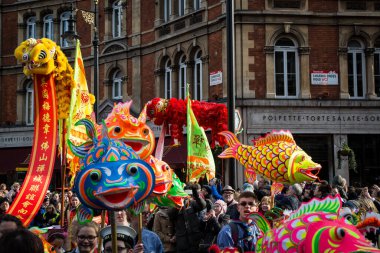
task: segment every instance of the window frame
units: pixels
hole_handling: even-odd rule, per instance
[[[112,98],[118,100],[123,98],[122,90],[123,82],[120,70],[118,70],[114,72],[112,82]]]
[[[122,6],[120,3],[120,1],[115,1],[112,6],[112,34],[113,38],[120,38],[122,35],[122,21],[123,13]],[[116,14],[117,16],[117,20],[118,24],[116,24]]]
[[[184,54],[180,57],[179,62],[179,73],[178,92],[178,98],[181,99],[185,99],[187,94],[187,72],[186,56]]]
[[[364,46],[362,42],[358,40],[351,40],[348,42],[347,53],[347,65],[348,71],[347,69],[348,79],[348,91],[351,99],[364,99],[366,95],[366,88],[367,84],[366,75],[366,63],[365,50]],[[358,96],[358,77],[357,60],[357,56],[359,56],[361,60],[361,65],[362,85],[362,96]],[[361,47],[351,47],[349,46],[350,42],[352,42],[355,41],[359,43]],[[353,94],[350,93],[350,76],[351,75],[352,75],[353,81]],[[353,73],[351,74],[350,73],[349,59],[351,54],[352,54],[352,67]]]
[[[164,16],[163,17],[165,22],[168,22],[170,20],[170,16],[172,13],[172,7],[171,0],[164,0],[164,14],[163,12]]]
[[[274,44],[274,75],[275,93],[275,97],[278,98],[293,99],[299,97],[300,89],[300,67],[299,63],[298,44],[294,39],[287,37],[279,37]],[[295,77],[295,82],[296,82],[295,86],[296,92],[295,90],[295,95],[289,95],[288,68],[288,53],[294,53]],[[284,95],[277,95],[277,89],[278,86],[277,81],[277,73],[282,73],[284,82]],[[284,62],[283,67],[283,72],[277,72],[276,65],[277,58],[276,53],[278,52],[282,53],[283,61]],[[285,38],[287,38],[293,42],[293,46],[289,46],[275,45],[279,40]]]
[[[26,87],[25,100],[25,121],[26,125],[34,125],[34,91],[33,82],[32,80],[28,80],[25,87]]]
[[[195,52],[194,57],[194,73],[193,71],[194,76],[193,99],[201,101],[202,99],[202,95],[203,81],[202,83],[203,75],[203,63],[201,58],[202,56],[202,51],[199,49]],[[198,78],[198,73],[199,75],[199,81]],[[198,71],[198,69],[199,70],[199,74]]]
[[[43,37],[46,38],[53,40],[54,36],[54,23],[53,16],[52,14],[48,14],[43,17]],[[48,30],[50,34],[50,36],[47,36],[46,30]]]
[[[170,99],[172,96],[172,73],[171,60],[169,59],[167,59],[165,63],[165,67],[164,82],[164,91],[165,99]]]
[[[188,0],[178,0],[178,16],[183,16],[185,15],[186,5],[186,1]]]
[[[62,36],[69,28],[69,20],[71,15],[70,11],[66,11],[62,13],[61,12],[60,19],[60,44],[62,48],[66,48],[72,46],[67,40],[62,37]]]
[[[36,38],[36,16],[31,16],[33,17],[29,17],[26,22],[26,39],[32,38]]]
[[[201,7],[201,0],[194,0],[193,3],[193,7],[194,11],[199,10]]]

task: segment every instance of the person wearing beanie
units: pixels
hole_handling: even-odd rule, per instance
[[[135,245],[134,239],[137,235],[136,231],[130,227],[126,226],[117,225],[116,227],[117,239],[117,244],[118,252],[125,252],[124,250],[129,253],[133,253],[134,251],[133,249]],[[103,240],[103,244],[104,252],[107,253],[112,253],[112,241],[111,226],[107,226],[100,231],[100,234]],[[142,252],[144,251],[139,251]]]
[[[203,220],[204,224],[204,236],[200,242],[199,253],[207,253],[210,246],[215,243],[218,234],[223,226],[229,223],[230,220],[229,215],[225,214],[227,210],[227,204],[222,200],[217,200],[213,205],[212,209],[206,213]]]
[[[346,179],[344,178],[340,175],[337,175],[333,178],[332,183],[332,188],[336,188],[341,197],[343,201],[347,201],[348,197],[347,195],[347,191],[348,191],[346,183]]]

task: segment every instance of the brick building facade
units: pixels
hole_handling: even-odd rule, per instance
[[[336,0],[235,0],[235,68],[236,106],[242,114],[244,131],[240,138],[243,143],[250,143],[251,139],[274,129],[290,129],[296,140],[315,160],[323,165],[322,178],[331,180],[334,175],[341,174],[352,182],[362,183],[377,180],[370,176],[379,173],[380,161],[377,155],[380,142],[380,53],[379,2],[372,0],[360,1]],[[99,0],[99,86],[98,102],[100,118],[104,118],[110,111],[114,102],[133,100],[133,111],[138,113],[146,102],[155,97],[184,97],[186,81],[191,84],[190,91],[193,98],[208,101],[225,102],[227,96],[226,11],[225,0]],[[38,38],[48,35],[60,45],[72,62],[75,48],[61,39],[71,6],[70,2],[57,0],[36,1],[32,0],[2,0],[0,4],[1,11],[0,98],[0,156],[5,157],[19,149],[21,154],[12,161],[0,161],[0,180],[15,180],[15,169],[27,156],[33,134],[33,124],[27,103],[30,92],[30,81],[25,78],[13,55],[14,48],[30,34]],[[93,92],[93,26],[85,22],[83,11],[93,11],[94,1],[77,1],[73,2],[76,9],[76,30],[80,37],[89,88]],[[359,173],[349,170],[347,158],[338,157],[337,152],[345,141],[356,151]],[[210,73],[222,72],[222,84],[210,85]],[[244,178],[239,165],[237,177],[240,185]],[[342,165],[338,169],[338,159],[342,159]]]

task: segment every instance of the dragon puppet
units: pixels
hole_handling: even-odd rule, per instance
[[[169,124],[170,126],[170,130],[174,144],[181,143],[183,142],[183,128],[186,124],[187,106],[187,100],[173,98],[169,99],[158,98],[154,98],[147,103],[147,115],[156,125]],[[212,136],[211,148],[215,148],[216,142],[221,146],[225,146],[225,142],[222,137],[217,135],[220,132],[228,129],[228,122],[227,109],[224,104],[192,100],[192,109],[197,120],[200,126],[206,130],[211,128]]]
[[[339,217],[339,212],[342,204],[339,196],[333,197],[329,197],[321,200],[317,199],[313,199],[309,202],[302,204],[300,208],[289,216],[279,227],[271,229],[267,220],[260,213],[253,213],[247,216],[255,222],[263,233],[256,243],[256,253],[270,253],[274,252],[281,253],[308,253],[331,252],[380,252],[380,249],[373,248],[370,242],[366,239],[360,231],[346,219]]]
[[[219,155],[220,158],[236,158],[246,169],[245,173],[255,181],[257,173],[273,181],[284,184],[292,184],[307,181],[313,181],[318,179],[317,175],[322,166],[312,161],[311,157],[296,144],[290,131],[273,131],[265,136],[253,141],[254,146],[245,145],[240,143],[236,136],[232,133],[228,131],[224,131],[218,134],[225,137],[227,141],[228,148]]]
[[[71,96],[71,88],[73,85],[73,70],[68,62],[67,58],[56,43],[49,39],[45,38],[37,39],[31,38],[24,41],[15,49],[14,54],[17,60],[23,64],[23,72],[28,77],[32,77],[36,74],[45,75],[53,74],[55,81],[55,85],[57,97],[58,113],[58,119],[66,119],[69,115],[69,111]]]
[[[82,119],[76,123],[86,125],[87,133],[91,140],[79,146],[72,145],[71,141],[68,143],[70,148],[75,155],[82,158],[82,166],[75,179],[74,190],[84,207],[84,211],[80,210],[79,215],[85,218],[77,220],[88,220],[88,217],[92,218],[91,209],[102,210],[119,210],[127,208],[134,204],[143,202],[151,193],[155,184],[155,175],[153,170],[149,164],[139,158],[135,151],[130,147],[121,141],[109,138],[105,126],[103,130],[103,136],[99,142],[95,128],[91,121],[87,119]]]

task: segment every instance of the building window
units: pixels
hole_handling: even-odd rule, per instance
[[[60,34],[63,35],[67,30],[68,32],[69,26],[69,21],[71,14],[70,12],[65,12],[61,14],[60,30]],[[67,41],[68,40],[62,38],[62,36],[60,36],[61,38],[61,47],[68,47],[73,45]]]
[[[194,0],[194,4],[193,2],[194,6],[194,10],[199,10],[201,6],[201,0]]]
[[[171,63],[170,59],[168,59],[165,64],[165,98],[168,99],[172,97],[172,72]]]
[[[169,21],[170,16],[172,12],[171,0],[164,0],[164,21],[167,22]]]
[[[116,38],[121,37],[122,27],[122,8],[121,1],[115,1],[113,4],[113,10],[112,25],[113,37]]]
[[[53,21],[53,15],[47,15],[43,17],[43,37],[46,38],[53,40]]]
[[[364,98],[366,81],[365,70],[365,64],[364,47],[359,41],[355,40],[351,40],[348,44],[348,56],[347,54],[348,62],[348,82],[349,94],[351,98]]]
[[[178,15],[181,16],[185,15],[186,1],[187,0],[177,0],[179,1],[178,8],[179,8],[178,11]]]
[[[377,95],[377,97],[380,97],[380,38],[375,44],[374,62],[374,68],[375,86],[375,92]]]
[[[122,80],[121,71],[117,70],[114,74],[113,76],[112,91],[112,95],[113,99],[122,99]]]
[[[346,9],[349,10],[357,10],[362,11],[367,9],[366,2],[364,1],[347,1],[346,4]]]
[[[29,38],[36,38],[36,17],[29,17],[27,20],[26,35],[27,40]]]
[[[186,76],[187,67],[186,64],[186,57],[187,56],[183,55],[180,57],[179,64],[179,99],[185,99],[187,94],[186,93],[186,85],[187,81]]]
[[[274,0],[273,3],[273,7],[276,8],[290,8],[299,9],[301,6],[301,0]]]
[[[203,51],[199,50],[195,53],[194,62],[195,62],[194,69],[194,91],[193,98],[196,100],[202,100],[202,62],[201,58],[202,52]]]
[[[299,78],[299,61],[298,56],[297,47],[294,41],[289,38],[281,38],[276,42],[275,47],[275,77],[276,93],[276,97],[281,98],[295,98],[298,96]]]
[[[33,82],[30,80],[29,80],[26,85],[26,112],[25,117],[26,115],[25,122],[26,120],[26,125],[33,125],[34,123],[34,99]]]

